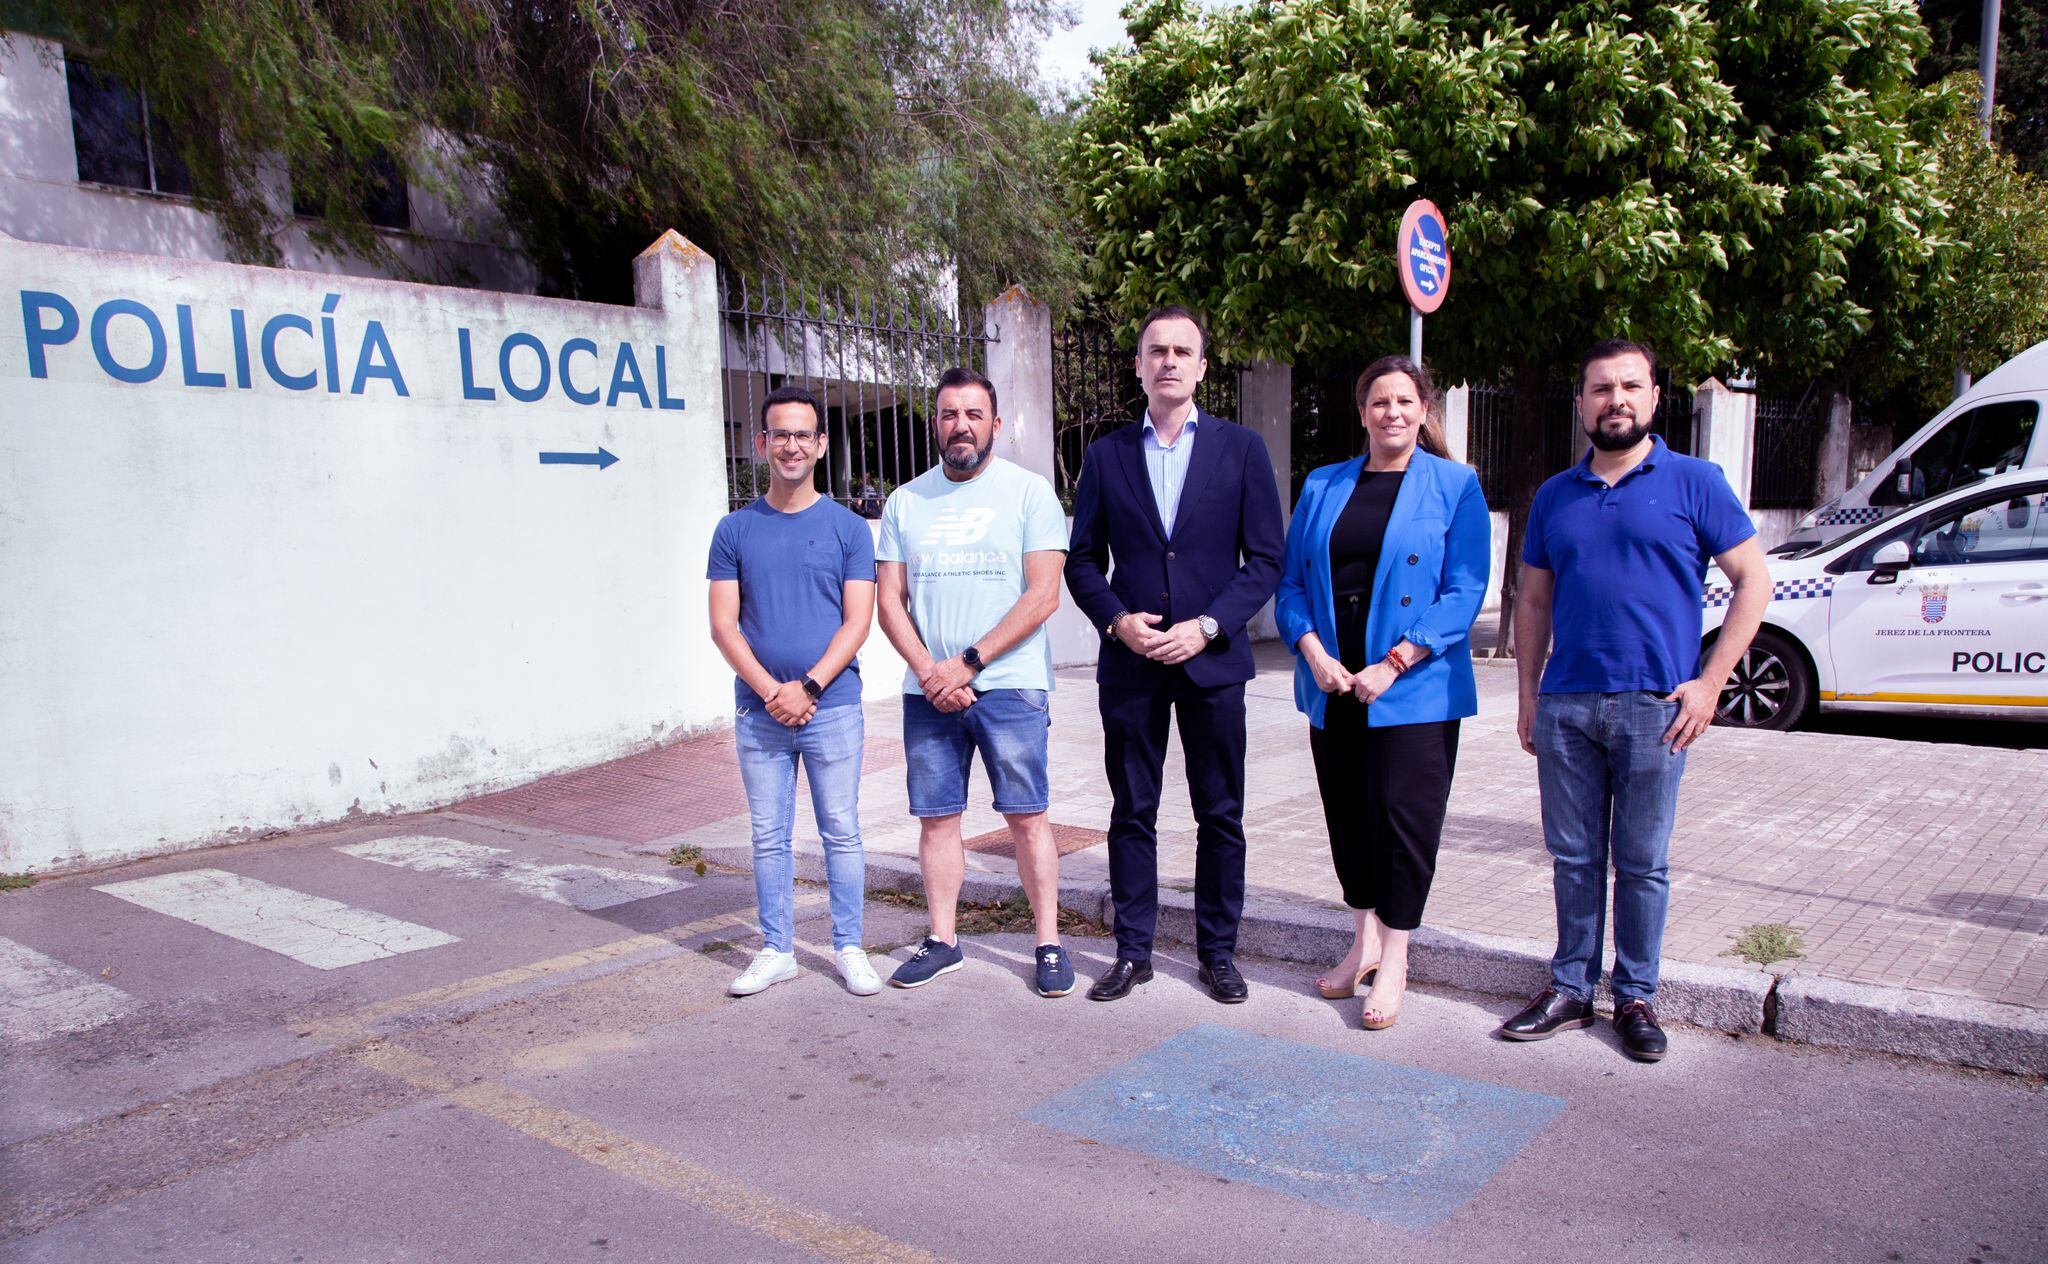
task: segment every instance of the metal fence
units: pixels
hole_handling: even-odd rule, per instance
[[[1507,456],[1509,431],[1515,413],[1515,392],[1511,381],[1467,385],[1467,455],[1480,475],[1482,488],[1490,504],[1505,505],[1508,492]],[[1552,380],[1547,387],[1543,418],[1541,463],[1546,476],[1564,468],[1573,462],[1574,435],[1579,431],[1571,380]],[[1687,388],[1674,383],[1668,371],[1660,369],[1657,376],[1661,397],[1652,427],[1673,451],[1690,454],[1694,447],[1695,429],[1693,393]]]
[[[1806,509],[1814,504],[1819,452],[1828,425],[1827,394],[1813,384],[1799,395],[1757,395],[1756,402],[1751,500],[1751,507]]]
[[[880,296],[790,287],[783,281],[762,282],[719,274],[730,506],[741,507],[767,490],[770,477],[754,445],[762,399],[775,388],[794,384],[812,392],[824,407],[828,449],[817,470],[821,490],[859,511],[875,513],[890,490],[938,463],[931,431],[936,379],[948,368],[961,365],[986,373],[988,337],[933,296],[920,296],[891,285]],[[863,495],[862,483],[873,479],[874,497]]]
[[[1105,318],[1080,316],[1052,332],[1052,379],[1054,403],[1056,486],[1063,501],[1071,502],[1088,445],[1112,430],[1141,419],[1146,401],[1135,373],[1135,347],[1121,343],[1116,330]],[[1194,396],[1198,406],[1213,415],[1236,419],[1239,399],[1239,369],[1212,361]]]

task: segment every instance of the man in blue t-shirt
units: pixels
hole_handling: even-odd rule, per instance
[[[856,810],[865,736],[856,653],[867,636],[874,606],[876,574],[871,531],[863,520],[817,490],[813,473],[828,444],[819,403],[800,387],[773,390],[763,403],[755,450],[769,465],[770,487],[760,499],[722,519],[713,536],[708,572],[713,640],[736,673],[736,748],[751,815],[754,874],[764,945],[728,990],[746,996],[795,977],[792,838],[797,767],[803,764],[825,853],[836,965],[850,992],[861,996],[878,994],[881,984],[863,946],[864,858]]]
[[[1520,684],[1519,737],[1537,759],[1545,841],[1553,857],[1558,936],[1550,986],[1499,1029],[1506,1039],[1536,1040],[1593,1023],[1592,996],[1601,970],[1607,867],[1614,865],[1615,1026],[1628,1056],[1652,1063],[1665,1055],[1668,1041],[1652,1010],[1668,901],[1667,854],[1686,749],[1712,723],[1723,684],[1758,629],[1772,587],[1754,527],[1717,465],[1674,453],[1650,429],[1659,399],[1654,353],[1639,343],[1606,339],[1581,360],[1575,388],[1576,410],[1593,447],[1578,464],[1543,483],[1529,513],[1514,624]],[[1710,556],[1734,585],[1728,615],[1705,665],[1701,665],[1702,589]]]

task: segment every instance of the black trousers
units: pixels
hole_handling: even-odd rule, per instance
[[[1351,909],[1373,909],[1389,929],[1412,930],[1419,926],[1432,881],[1456,758],[1459,729],[1458,720],[1373,728],[1366,724],[1367,707],[1348,697],[1331,697],[1323,729],[1310,729],[1310,742],[1335,867],[1345,902]]]
[[[1157,818],[1170,719],[1177,719],[1197,829],[1195,891],[1198,954],[1204,961],[1233,955],[1243,903],[1246,847],[1242,824],[1246,744],[1244,684],[1202,688],[1188,679],[1183,669],[1173,668],[1168,683],[1157,689],[1098,688],[1099,707],[1105,730],[1105,764],[1113,802],[1107,841],[1119,958],[1149,961],[1157,923]]]

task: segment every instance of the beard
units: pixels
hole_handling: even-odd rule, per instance
[[[1610,430],[1605,423],[1611,419],[1618,419],[1618,414],[1610,414],[1587,428],[1587,434],[1593,446],[1605,452],[1627,451],[1642,442],[1651,433],[1651,423],[1631,414],[1627,419],[1628,424],[1624,428]]]
[[[958,472],[971,472],[977,469],[985,462],[992,448],[994,434],[991,434],[989,441],[975,448],[970,452],[963,455],[955,455],[956,442],[950,440],[941,452],[942,462],[948,467]]]

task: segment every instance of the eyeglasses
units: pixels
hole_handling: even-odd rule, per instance
[[[766,438],[769,446],[794,446],[806,448],[814,447],[820,436],[820,431],[795,431],[780,429],[771,429],[766,432]]]

